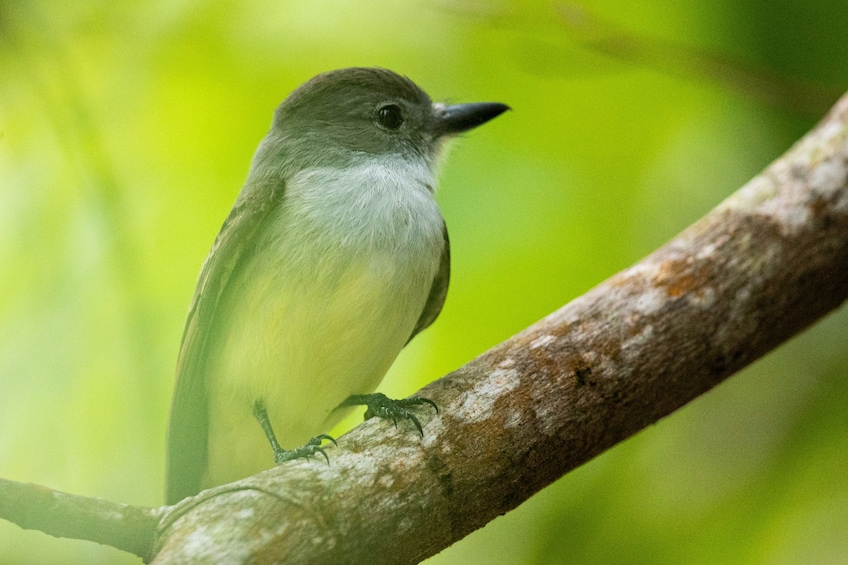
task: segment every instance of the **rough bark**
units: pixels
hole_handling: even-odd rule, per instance
[[[848,96],[809,134],[763,172],[707,215],[659,250],[529,328],[419,392],[439,404],[440,414],[422,411],[423,439],[404,421],[397,431],[386,421],[370,420],[339,439],[339,448],[328,447],[331,465],[318,461],[295,461],[241,481],[206,491],[171,508],[139,509],[148,527],[158,519],[157,536],[151,550],[123,548],[153,557],[156,564],[195,563],[417,563],[513,508],[560,476],[689,402],[840,305],[848,296]]]

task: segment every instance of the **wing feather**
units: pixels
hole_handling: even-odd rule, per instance
[[[441,311],[445,301],[448,289],[450,276],[450,244],[446,226],[443,222],[443,234],[444,244],[440,260],[439,268],[434,278],[427,300],[420,316],[407,342],[411,341],[416,335],[431,325],[439,315]]]
[[[168,433],[167,448],[166,503],[173,504],[200,491],[207,464],[208,420],[208,408],[206,384],[206,363],[210,342],[229,283],[256,251],[258,237],[272,210],[281,200],[284,189],[282,181],[271,185],[257,186],[239,198],[224,223],[202,268],[185,326],[177,367],[177,375]]]

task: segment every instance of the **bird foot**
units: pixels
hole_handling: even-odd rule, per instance
[[[433,407],[438,414],[438,406],[430,399],[415,396],[403,399],[391,399],[381,393],[363,395],[352,395],[342,403],[339,407],[363,405],[367,407],[364,417],[365,420],[375,417],[391,420],[397,429],[397,421],[399,417],[411,421],[423,438],[423,430],[419,420],[409,408],[415,406],[427,404]]]
[[[321,445],[324,439],[331,441],[334,445],[338,445],[334,438],[326,434],[321,434],[312,438],[303,446],[289,450],[283,449],[278,446],[274,448],[274,460],[277,465],[296,459],[303,458],[308,459],[318,453],[325,457],[329,465],[329,458]]]

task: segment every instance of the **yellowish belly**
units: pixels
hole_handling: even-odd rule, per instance
[[[255,268],[241,276],[233,298],[217,325],[224,329],[217,335],[209,366],[209,464],[204,486],[222,484],[274,466],[271,449],[251,410],[255,399],[263,398],[278,439],[284,448],[296,448],[318,433],[325,433],[346,414],[344,410],[333,410],[349,395],[373,392],[410,336],[427,297],[437,266],[433,260],[422,269],[394,258],[375,256],[366,261],[341,255],[325,258],[328,264],[317,274],[302,276],[283,263],[255,261]]]

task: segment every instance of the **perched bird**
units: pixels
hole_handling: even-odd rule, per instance
[[[409,407],[431,401],[417,398],[395,401],[372,393],[406,343],[435,320],[444,304],[449,278],[449,243],[445,224],[434,198],[440,152],[446,139],[482,124],[509,108],[499,103],[448,105],[434,102],[409,79],[384,69],[350,68],[320,74],[299,87],[276,109],[270,130],[255,152],[245,183],[202,268],[184,330],[168,434],[166,499],[170,505],[203,489],[249,476],[284,460],[319,452],[322,436],[356,403],[369,406],[365,417],[409,418],[421,429]]]

